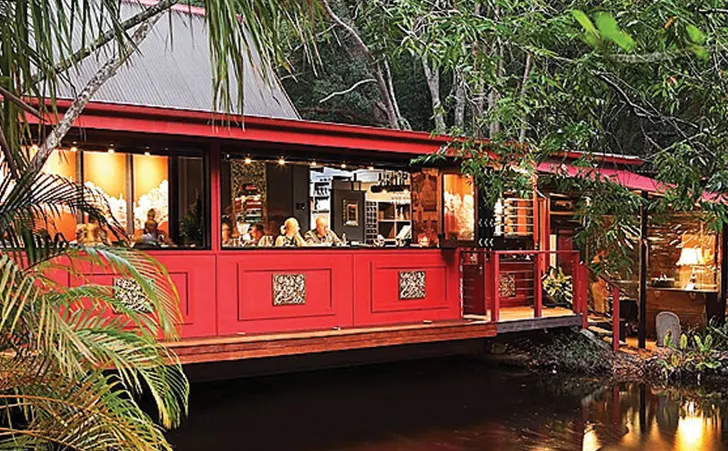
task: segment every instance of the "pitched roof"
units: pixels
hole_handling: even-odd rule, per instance
[[[202,111],[214,111],[212,77],[207,33],[203,9],[178,6],[169,11],[169,16],[161,19],[125,65],[101,87],[92,100],[98,102]],[[301,119],[278,79],[272,72],[266,81],[262,75],[258,53],[253,49],[244,59],[244,81],[243,112],[236,108],[231,113],[274,118]],[[68,73],[72,83],[60,83],[58,97],[72,99],[84,86],[108,57],[113,49],[110,44],[84,60],[77,69],[70,69]],[[142,2],[130,3],[123,1],[121,5],[123,17],[130,17],[144,7]],[[234,75],[231,70],[231,98],[235,104],[238,98]],[[80,38],[73,48],[81,48]]]

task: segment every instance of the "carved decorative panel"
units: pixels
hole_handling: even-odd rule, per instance
[[[134,279],[126,278],[116,278],[113,282],[114,297],[121,303],[125,305],[129,309],[141,313],[153,313],[153,307],[151,303],[144,293],[140,285]],[[119,309],[114,309],[116,313],[120,313]],[[149,280],[153,287],[154,280]]]
[[[399,271],[399,299],[422,299],[426,297],[426,276],[425,271]]]
[[[501,274],[499,280],[499,294],[501,298],[510,298],[516,296],[516,280],[514,274]]]
[[[306,278],[304,274],[273,274],[273,306],[292,305],[298,305],[305,304],[306,300]]]
[[[230,164],[231,168],[231,182],[233,199],[239,196],[239,192],[243,191],[247,184],[255,186],[259,194],[262,207],[262,224],[267,223],[267,200],[266,196],[267,190],[266,167],[266,163],[256,161],[246,164],[240,160],[232,160]],[[236,214],[241,214],[244,205],[235,205],[234,202],[233,207]]]

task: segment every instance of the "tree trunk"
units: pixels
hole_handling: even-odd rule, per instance
[[[500,80],[504,75],[504,66],[503,59],[504,55],[502,42],[498,39],[495,44],[499,58],[496,75],[496,80]],[[500,99],[500,94],[494,85],[491,88],[488,97],[488,113],[491,114],[495,110]],[[489,137],[492,138],[501,130],[500,123],[496,120],[491,120],[489,127]],[[496,12],[496,20],[498,17],[498,12]]]
[[[431,96],[432,109],[433,113],[433,117],[435,124],[435,131],[438,133],[444,133],[446,126],[444,115],[444,110],[442,106],[440,95],[440,73],[439,68],[432,68],[426,58],[422,58],[422,64],[426,78],[427,83]]]
[[[149,18],[138,26],[131,37],[130,41],[125,44],[118,54],[108,60],[87,83],[68,109],[61,120],[46,138],[29,165],[29,171],[40,171],[53,151],[57,147],[76,121],[90,101],[92,97],[105,82],[115,75],[117,71],[137,48],[140,43],[146,38],[153,27],[161,17],[161,13]]]
[[[524,70],[521,85],[521,98],[523,98],[525,91],[527,82],[531,72],[531,63],[532,61],[530,53],[527,53],[524,65]],[[526,123],[527,119],[525,116],[523,119],[524,122],[521,128],[519,135],[519,142],[524,142],[526,137],[527,128]]]
[[[485,110],[485,88],[481,77],[476,76],[473,88],[472,118],[473,126],[473,135],[478,138],[482,138],[482,130],[481,123],[483,119],[483,115]],[[485,44],[477,40],[473,44],[474,58],[473,71],[476,75],[479,69],[478,58],[481,53],[485,51]],[[482,9],[479,1],[475,6],[475,15],[477,16],[481,14]]]
[[[411,130],[411,126],[407,120],[402,116],[399,107],[398,102],[393,84],[393,77],[391,73],[390,67],[387,60],[384,60],[384,66],[388,89],[390,94],[391,98],[392,105],[397,119],[398,128],[402,128],[407,130]]]
[[[346,31],[354,41],[355,45],[359,51],[369,62],[371,67],[373,78],[376,79],[382,102],[391,128],[400,129],[399,118],[393,100],[393,96],[391,92],[382,67],[356,30],[337,15],[331,7],[329,0],[320,0],[324,10],[331,20]]]
[[[453,75],[453,82],[455,89],[455,103],[454,126],[464,132],[465,124],[465,104],[466,106],[465,97],[466,94],[465,89],[464,82],[456,70]]]

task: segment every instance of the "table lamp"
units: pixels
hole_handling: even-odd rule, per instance
[[[703,265],[704,261],[702,253],[702,249],[698,248],[692,248],[686,247],[681,249],[681,253],[679,259],[676,264],[678,266],[690,266],[692,271],[690,279],[690,283],[694,286],[696,285],[697,277],[695,270],[696,266]]]

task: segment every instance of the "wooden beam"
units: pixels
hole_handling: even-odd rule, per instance
[[[518,332],[536,330],[549,329],[576,326],[581,326],[582,322],[581,315],[573,314],[575,315],[548,317],[534,318],[501,322],[497,324],[497,333],[501,333]]]
[[[453,341],[492,337],[496,336],[496,324],[482,321],[454,321],[431,324],[422,324],[367,328],[276,334],[247,335],[204,339],[191,339],[168,343],[168,347],[176,353],[184,364],[240,360],[361,349],[414,344]]]

